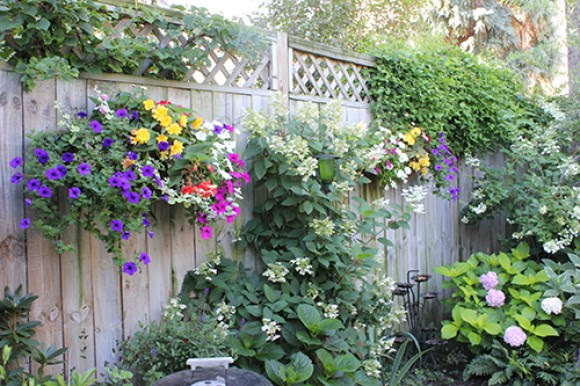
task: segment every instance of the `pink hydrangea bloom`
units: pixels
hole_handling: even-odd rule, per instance
[[[484,289],[488,291],[495,288],[499,283],[498,277],[496,273],[492,271],[490,271],[485,274],[481,275],[479,278],[480,283],[483,285]]]
[[[505,330],[504,337],[504,341],[513,347],[517,347],[522,346],[525,342],[527,338],[526,334],[520,327],[516,326],[510,326]]]
[[[500,307],[504,305],[505,301],[505,294],[500,290],[490,289],[487,294],[486,299],[487,304],[491,307]]]

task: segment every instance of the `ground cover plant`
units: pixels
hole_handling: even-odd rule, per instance
[[[232,222],[239,213],[242,184],[249,183],[249,177],[238,154],[234,153],[233,127],[227,124],[205,121],[190,109],[175,105],[168,101],[152,101],[140,90],[130,93],[120,93],[114,99],[103,93],[92,99],[96,108],[91,112],[80,111],[73,117],[63,114],[61,131],[34,133],[26,160],[19,157],[12,160],[9,166],[18,170],[11,177],[11,183],[24,185],[26,205],[34,208],[34,217],[23,218],[19,226],[26,230],[32,223],[50,239],[55,240],[61,251],[68,248],[58,237],[68,226],[76,222],[103,241],[117,264],[122,266],[124,272],[132,276],[138,270],[138,264],[149,264],[151,257],[144,251],[135,256],[122,256],[122,244],[137,232],[146,232],[151,238],[151,212],[154,202],[166,202],[170,205],[183,205],[191,221],[200,224],[201,238],[206,239],[212,236],[212,224],[218,221]],[[63,214],[61,207],[65,202],[69,209]]]

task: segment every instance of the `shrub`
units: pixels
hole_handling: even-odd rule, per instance
[[[536,374],[540,370],[563,382],[566,378],[566,372],[572,370],[578,344],[579,328],[575,319],[576,293],[570,293],[579,282],[571,264],[560,265],[549,260],[542,265],[530,259],[528,246],[523,242],[509,254],[488,255],[481,253],[474,254],[467,261],[448,266],[438,267],[436,271],[451,279],[443,286],[457,289],[452,296],[452,320],[443,322],[441,331],[443,339],[455,339],[460,342],[469,343],[473,352],[480,354],[466,370],[466,377],[477,375],[493,375],[489,384],[499,384],[501,379],[508,380],[513,374],[523,380],[539,382],[544,377]],[[483,362],[493,356],[493,366],[483,370],[481,366]],[[553,367],[542,365],[536,358],[548,358]],[[580,263],[577,257],[573,256],[575,262]]]
[[[167,375],[184,369],[188,358],[232,356],[231,348],[227,342],[228,330],[220,326],[216,316],[212,314],[210,310],[193,306],[187,307],[175,299],[171,299],[163,314],[163,319],[160,323],[152,322],[146,325],[140,325],[140,330],[132,337],[122,343],[120,351],[122,360],[122,366],[136,374],[140,381],[150,384]]]
[[[316,384],[349,384],[378,385],[383,372],[368,371],[366,361],[376,359],[378,351],[390,349],[393,343],[389,338],[396,325],[404,316],[404,311],[394,306],[392,300],[393,280],[372,274],[378,249],[371,242],[372,238],[389,246],[390,241],[382,237],[384,229],[408,227],[409,211],[382,199],[372,203],[353,196],[350,207],[345,201],[357,182],[369,182],[361,173],[370,162],[364,127],[345,128],[340,125],[342,113],[338,104],[324,106],[319,116],[318,109],[308,105],[297,113],[295,118],[289,118],[281,103],[277,103],[274,117],[251,111],[244,123],[250,134],[245,156],[253,160],[251,171],[256,178],[256,189],[264,189],[266,198],[256,209],[255,218],[247,223],[241,234],[241,247],[254,247],[261,259],[265,270],[262,274],[247,271],[239,261],[216,259],[206,262],[186,275],[181,294],[186,303],[192,293],[203,297],[213,308],[224,309],[230,326],[236,332],[232,344],[240,366],[268,374],[277,385],[304,382]],[[341,156],[335,180],[324,187],[316,177],[317,163],[315,156],[328,152]]]

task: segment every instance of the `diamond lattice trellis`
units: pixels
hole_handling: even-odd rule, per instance
[[[355,102],[370,102],[369,95],[365,80],[361,73],[365,66],[345,61],[328,58],[297,50],[293,50],[292,59],[292,74],[293,86],[291,92],[299,94],[330,98],[337,98]]]

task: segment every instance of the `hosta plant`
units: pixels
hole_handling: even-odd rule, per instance
[[[239,212],[238,201],[241,197],[241,185],[250,181],[239,154],[233,153],[232,126],[215,122],[206,122],[191,109],[175,105],[167,101],[154,101],[146,97],[142,91],[120,93],[113,99],[101,92],[93,99],[94,109],[89,112],[80,111],[73,117],[63,113],[60,130],[55,132],[41,132],[33,135],[26,159],[16,158],[9,163],[12,168],[19,169],[24,165],[24,172],[16,171],[11,178],[11,183],[24,185],[25,204],[34,208],[33,216],[24,218],[20,225],[24,230],[33,223],[47,238],[55,240],[61,249],[66,247],[58,237],[69,226],[76,222],[103,241],[117,264],[123,265],[123,271],[131,275],[137,271],[137,264],[149,264],[150,258],[144,251],[136,256],[122,256],[123,242],[130,239],[135,232],[146,232],[152,238],[150,216],[153,204],[159,201],[183,205],[191,219],[200,224],[202,238],[210,238],[212,233],[211,223],[218,221],[232,222]]]

